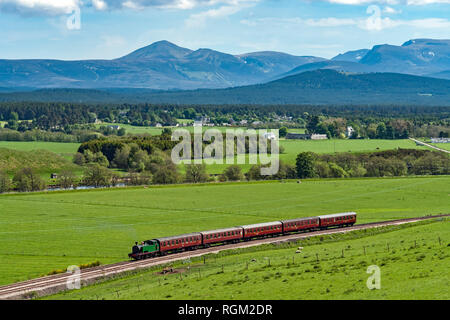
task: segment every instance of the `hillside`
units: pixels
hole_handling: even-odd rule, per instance
[[[63,157],[47,150],[38,150],[39,152],[35,150],[29,151],[21,151],[0,147],[0,171],[5,171],[11,174],[22,168],[27,167],[31,168],[42,174],[49,174],[54,172],[58,172],[64,169],[68,169],[76,171],[80,171],[80,167],[79,167]]]

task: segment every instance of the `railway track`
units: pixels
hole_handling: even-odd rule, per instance
[[[173,262],[231,249],[245,248],[264,244],[290,242],[304,238],[337,233],[343,233],[355,230],[365,229],[416,222],[429,219],[450,216],[450,214],[444,214],[445,215],[428,216],[369,223],[356,225],[349,227],[285,235],[269,238],[265,238],[252,241],[210,247],[193,251],[188,251],[161,257],[152,258],[147,260],[131,261],[127,261],[81,270],[79,277],[81,285],[86,285],[106,277],[110,277],[124,272],[148,268]],[[74,276],[68,273],[63,273],[11,284],[0,287],[0,299],[25,299],[31,296],[42,296],[59,292],[67,289],[67,284]]]

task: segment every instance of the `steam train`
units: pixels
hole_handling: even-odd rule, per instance
[[[140,260],[190,250],[194,250],[206,247],[259,239],[267,237],[272,237],[294,233],[305,232],[350,226],[355,225],[357,213],[353,212],[347,212],[320,216],[301,218],[241,226],[227,228],[186,234],[174,236],[165,237],[144,241],[140,244],[136,243],[132,248],[132,252],[128,256],[133,259]]]

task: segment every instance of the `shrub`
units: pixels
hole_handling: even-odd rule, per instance
[[[236,181],[243,180],[244,176],[242,172],[241,167],[237,165],[232,165],[228,167],[227,167],[225,171],[224,172],[224,176],[230,181]]]

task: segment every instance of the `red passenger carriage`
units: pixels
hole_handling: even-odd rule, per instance
[[[201,232],[203,240],[203,245],[210,245],[215,243],[232,242],[238,242],[243,236],[243,229],[240,227],[234,227],[230,228],[214,230]]]
[[[322,216],[319,216],[320,222],[320,228],[326,228],[335,226],[338,227],[350,226],[354,224],[356,221],[356,213],[354,212],[349,212],[345,213],[341,213]]]
[[[176,251],[189,250],[196,249],[202,245],[202,237],[201,233],[191,233],[189,234],[180,235],[176,236],[166,237],[156,239],[160,245],[160,249],[161,253],[172,251]]]
[[[270,222],[250,225],[242,226],[244,233],[243,237],[245,238],[243,239],[250,239],[256,237],[260,237],[272,235],[276,234],[280,234],[283,232],[282,229],[282,223],[278,221],[274,222]]]
[[[296,232],[306,230],[316,229],[319,228],[320,222],[319,217],[309,217],[307,218],[300,218],[288,220],[283,220],[281,221],[283,225],[283,232]]]

